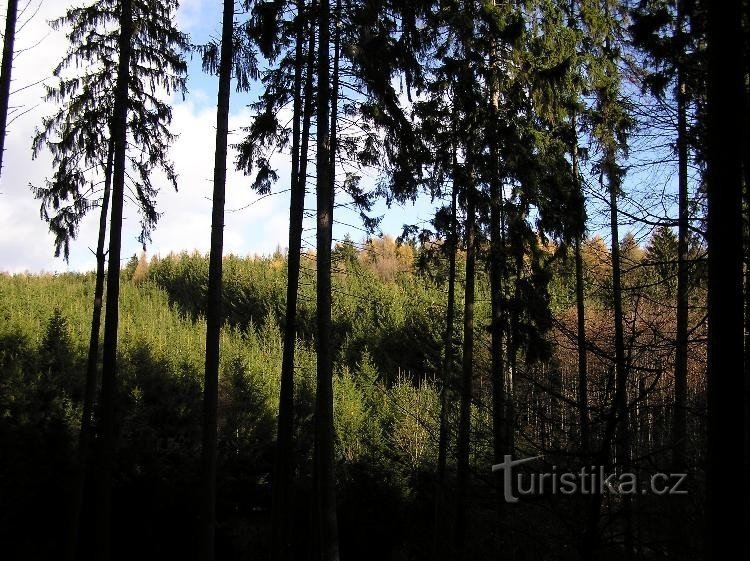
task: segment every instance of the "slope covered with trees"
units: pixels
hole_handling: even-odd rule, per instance
[[[342,556],[364,558],[421,558],[432,544],[434,486],[439,449],[441,371],[447,263],[431,260],[428,249],[400,246],[388,238],[357,249],[349,242],[334,247],[334,420]],[[207,256],[183,254],[148,260],[133,258],[123,272],[120,405],[123,411],[113,500],[119,505],[112,532],[115,556],[124,558],[150,545],[150,558],[192,553],[199,533],[186,538],[183,528],[198,528],[196,483],[200,467],[202,380],[209,262]],[[15,483],[2,491],[14,507],[3,524],[16,535],[11,555],[52,555],[66,538],[57,518],[65,513],[65,472],[72,466],[84,390],[78,371],[85,364],[93,275],[2,276],[4,398],[3,454],[9,458],[3,480]],[[217,545],[228,559],[250,550],[265,556],[269,549],[272,469],[283,345],[286,257],[280,254],[262,259],[224,258],[225,325],[222,329],[217,444]],[[577,466],[578,437],[575,268],[571,259],[560,262],[550,282],[554,325],[550,332],[551,354],[542,361],[519,367],[516,381],[516,445],[523,455],[544,454],[546,465]],[[672,390],[669,378],[674,321],[665,317],[661,301],[669,288],[660,269],[665,256],[676,254],[674,234],[661,234],[644,247],[623,247],[641,267],[627,277],[631,286],[650,286],[624,302],[630,366],[642,373],[628,388],[636,403],[630,421],[635,456],[661,450],[647,461],[668,467]],[[489,274],[478,272],[472,422],[471,483],[467,514],[473,521],[467,552],[480,558],[495,556],[494,540],[499,538],[493,501],[480,500],[495,486],[487,468],[493,461],[491,372]],[[306,506],[312,498],[315,374],[315,265],[309,255],[303,258],[295,380],[295,492],[294,549],[304,552],[314,533]],[[603,432],[611,398],[612,309],[608,294],[609,251],[599,239],[584,242],[591,429],[594,440]],[[511,505],[515,547],[543,559],[559,548],[574,548],[580,529],[571,517],[577,505],[542,496],[524,505]],[[667,532],[668,501],[648,496],[637,507],[637,534],[640,547],[656,547]],[[706,349],[696,333],[690,346],[688,402],[695,412],[705,406],[702,366]],[[456,477],[459,403],[448,401],[446,478]],[[698,416],[687,425],[690,457],[703,455],[706,430]],[[32,534],[24,530],[43,504],[60,505],[42,518]],[[692,528],[700,528],[700,499],[692,495],[688,502]],[[28,437],[35,442],[54,443],[40,463]],[[696,276],[696,297],[705,292],[705,275]],[[616,535],[603,536],[608,551],[618,548]],[[455,487],[448,483],[445,500],[453,501]],[[460,253],[456,269],[463,270],[466,258]],[[545,540],[536,538],[539,524],[545,529]],[[453,526],[452,512],[446,511],[444,523]],[[37,531],[49,536],[42,544],[35,539]],[[159,508],[142,512],[145,502]],[[453,360],[461,362],[460,345]]]
[[[70,44],[46,89],[46,100],[59,105],[31,140],[33,158],[49,150],[53,168],[44,186],[29,186],[54,239],[54,255],[67,258],[87,213],[100,210],[95,274],[0,275],[0,528],[4,558],[75,559],[175,558],[339,561],[343,559],[582,559],[720,559],[721,546],[741,546],[740,516],[721,505],[750,467],[750,328],[748,25],[747,1],[629,0],[415,0],[224,0],[219,35],[197,46],[178,27],[178,0],[88,0],[52,22]],[[218,79],[209,255],[186,253],[145,258],[160,184],[181,185],[170,157],[173,94],[187,95],[187,59],[195,53]],[[224,254],[228,167],[245,174],[258,199],[289,192],[288,250],[257,259]],[[124,204],[137,203],[144,254],[123,266]],[[2,70],[0,114],[7,110],[17,3],[9,0]],[[408,221],[397,239],[380,232],[382,209],[401,204]],[[230,113],[240,105],[249,107],[237,143],[230,127]],[[744,455],[720,441],[741,427]],[[408,207],[426,201],[429,215],[411,218]],[[357,243],[341,229],[364,233]],[[276,168],[288,158],[288,178]]]

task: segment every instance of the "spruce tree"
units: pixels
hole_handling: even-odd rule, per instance
[[[99,449],[96,512],[96,558],[107,560],[110,554],[111,477],[116,446],[116,420],[115,416],[118,311],[123,205],[127,188],[142,210],[140,240],[145,244],[158,216],[152,204],[157,191],[150,179],[151,171],[160,166],[174,185],[177,177],[165,154],[173,138],[167,127],[171,119],[171,107],[159,99],[160,92],[184,92],[186,66],[180,54],[187,45],[186,37],[176,29],[173,21],[178,2],[152,2],[144,0],[99,0],[84,7],[70,9],[58,24],[71,27],[68,36],[71,47],[58,68],[58,73],[68,66],[82,63],[97,71],[72,78],[64,77],[58,88],[50,91],[50,97],[68,101],[68,106],[44,123],[44,128],[35,140],[35,150],[47,145],[59,159],[55,164],[61,166],[53,181],[37,194],[45,201],[55,202],[68,197],[86,201],[82,191],[85,162],[101,162],[108,145],[98,131],[108,131],[112,145],[111,224],[108,257],[106,312],[104,332],[102,382],[97,433],[100,443]],[[70,215],[70,222],[64,224],[71,236],[87,205],[79,204]],[[92,117],[87,123],[78,119]]]
[[[213,561],[216,554],[216,528],[218,396],[220,357],[220,337],[223,320],[222,297],[224,216],[225,212],[231,83],[234,77],[238,91],[248,91],[251,79],[257,78],[257,66],[255,54],[244,28],[235,25],[235,0],[224,0],[223,8],[221,40],[201,47],[204,71],[218,74],[217,107],[213,187],[211,238],[209,262],[207,296],[203,415],[201,459],[202,463],[201,560]]]

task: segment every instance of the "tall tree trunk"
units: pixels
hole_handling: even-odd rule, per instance
[[[294,99],[290,217],[288,249],[288,275],[278,421],[276,459],[272,503],[272,536],[271,559],[275,561],[286,561],[292,558],[293,551],[292,536],[294,459],[293,454],[294,401],[294,362],[297,331],[297,305],[300,270],[309,137],[312,107],[315,34],[311,23],[309,33],[304,92],[304,108],[302,103],[303,53],[305,22],[305,9],[304,0],[297,0],[298,17],[295,52]]]
[[[615,440],[617,457],[623,469],[627,469],[629,465],[630,444],[627,399],[627,368],[625,351],[621,275],[621,262],[618,219],[617,184],[611,175],[608,177],[609,185],[611,232],[612,297],[613,296],[615,342],[615,390],[613,414],[615,427]],[[624,537],[625,559],[632,559],[632,532],[630,528],[630,499],[629,495],[622,495],[622,508],[625,525]]]
[[[334,172],[332,168],[330,122],[331,111],[330,64],[330,0],[321,0],[319,14],[319,36],[317,118],[317,178],[316,182],[317,224],[317,325],[318,329],[317,348],[317,384],[315,410],[315,491],[320,561],[339,561],[338,530],[336,507],[332,377],[333,367],[331,332],[331,303],[332,297],[331,274],[331,254],[334,192],[332,188]]]
[[[747,154],[745,158],[744,203],[745,242],[744,255],[744,479],[745,484],[744,493],[744,503],[745,507],[744,516],[744,529],[745,535],[750,535],[750,407],[750,176],[750,172],[747,171],[750,164]],[[750,545],[746,545],[745,555],[746,559],[750,554]]]
[[[582,457],[587,457],[590,450],[590,426],[588,396],[587,355],[587,346],[585,322],[585,281],[584,277],[582,249],[583,236],[579,234],[575,239],[574,243],[576,279],[577,340],[578,370],[578,408],[581,440],[580,449]]]
[[[508,423],[512,425],[508,428],[510,432],[508,437],[512,452],[516,443],[513,428],[515,421],[515,412],[513,399],[514,383],[516,376],[519,353],[521,348],[521,313],[522,291],[522,279],[524,272],[524,256],[519,254],[515,256],[515,271],[513,304],[510,308],[510,327],[508,336],[509,340],[508,359],[509,370],[508,405]]]
[[[446,315],[446,323],[443,343],[444,347],[444,354],[441,375],[440,404],[440,417],[438,451],[438,461],[436,482],[435,514],[432,558],[436,560],[444,559],[446,554],[444,547],[444,532],[446,527],[444,519],[447,456],[448,448],[448,411],[450,391],[453,380],[452,372],[453,368],[453,340],[455,309],[455,293],[456,259],[458,236],[456,215],[457,211],[457,184],[455,176],[456,164],[456,152],[454,147],[453,154],[453,167],[454,173],[451,197],[451,213],[450,230],[448,237],[449,264]]]
[[[598,458],[598,465],[607,468],[611,464],[610,448],[614,439],[616,456],[621,468],[628,468],[630,451],[627,394],[628,370],[625,351],[622,301],[621,264],[618,215],[618,197],[621,184],[620,169],[617,163],[616,123],[610,122],[608,131],[601,140],[603,145],[600,181],[603,189],[603,182],[606,177],[609,198],[610,214],[612,288],[612,301],[614,316],[615,377],[613,403],[607,419]],[[605,78],[612,81],[614,94],[608,86],[602,87],[599,93],[600,112],[606,118],[618,102],[616,98],[620,86],[617,71],[617,55],[611,44],[611,38],[606,34],[603,44],[604,62],[611,64],[603,70]],[[591,497],[582,547],[582,560],[587,561],[593,559],[600,540],[598,527],[602,498],[601,493],[593,492]],[[631,525],[630,497],[623,494],[621,512],[624,523],[624,560],[631,561],[633,554],[633,537]],[[607,19],[611,17],[611,5],[606,0],[603,4],[603,14]]]
[[[707,559],[720,560],[725,550],[740,550],[745,542],[739,517],[725,503],[725,499],[736,494],[736,467],[741,461],[737,447],[727,445],[742,423],[742,378],[736,370],[743,357],[742,339],[741,244],[742,235],[741,214],[742,158],[742,120],[739,116],[744,109],[743,70],[736,56],[742,47],[742,13],[740,0],[708,3],[708,37],[707,178],[708,206],[708,371],[707,375],[708,439],[706,485],[707,491]]]
[[[228,122],[229,118],[233,51],[234,0],[224,0],[217,108],[217,125],[216,129],[211,237],[206,317],[207,330],[206,334],[202,445],[202,476],[201,543],[203,561],[213,561],[215,557],[217,433],[218,388],[220,357],[220,336],[222,321],[222,291],[224,219],[227,166]]]
[[[68,549],[67,554],[70,561],[75,560],[80,531],[80,520],[84,497],[87,475],[91,468],[89,464],[92,445],[92,418],[97,387],[99,342],[105,280],[106,254],[105,250],[107,219],[109,207],[114,151],[114,140],[110,138],[108,147],[103,197],[101,207],[96,255],[97,264],[95,282],[95,287],[89,343],[81,425],[79,432],[78,453],[71,509]]]
[[[744,499],[744,535],[750,535],[750,0],[743,0],[744,22],[744,46],[743,50],[744,60],[745,103],[743,149],[744,207],[744,222],[746,227],[744,252],[745,264],[744,324],[745,328],[744,349],[744,387],[745,391],[744,400]],[[750,557],[750,545],[745,544],[745,557]]]
[[[621,277],[617,196],[618,192],[617,181],[612,172],[607,172],[610,212],[612,285],[615,337],[615,375],[613,404],[608,416],[601,445],[597,455],[598,465],[606,468],[610,466],[610,448],[614,439],[616,447],[616,454],[623,468],[627,467],[630,445],[629,441],[627,395],[627,368],[624,342]],[[601,493],[593,492],[586,517],[586,528],[581,545],[581,556],[584,561],[593,559],[599,544],[598,526],[602,499]],[[625,522],[625,558],[629,560],[632,556],[632,529],[630,525],[630,503],[628,495],[623,495],[622,515]],[[614,155],[609,155],[610,161],[609,166],[614,167]]]
[[[577,365],[578,383],[577,402],[580,439],[579,453],[585,470],[591,465],[591,423],[589,410],[588,381],[588,362],[585,308],[585,287],[584,264],[582,249],[584,240],[586,211],[584,193],[580,176],[578,140],[578,119],[577,110],[573,109],[570,120],[573,139],[570,147],[571,169],[575,190],[581,194],[580,222],[574,240],[575,281],[577,332]],[[583,512],[581,534],[583,543],[593,544],[593,536],[598,530],[598,515],[599,503],[596,498],[583,496],[581,502]],[[576,0],[570,0],[567,25],[571,29],[577,31],[577,7]],[[585,561],[587,555],[594,554],[590,546],[581,553]],[[577,92],[577,99],[581,92]]]
[[[120,266],[124,193],[125,189],[127,138],[127,122],[133,21],[132,0],[122,0],[120,18],[119,56],[112,125],[112,136],[114,140],[114,154],[112,188],[112,201],[104,333],[103,344],[102,382],[98,431],[101,438],[96,520],[97,528],[97,561],[110,561],[111,482],[116,443],[115,418],[117,383],[117,342],[119,318]]]
[[[470,481],[471,404],[472,396],[472,379],[474,336],[474,312],[476,265],[476,208],[473,172],[467,173],[466,216],[466,272],[465,289],[463,357],[460,391],[460,408],[457,447],[456,519],[455,524],[455,542],[454,559],[464,559],[467,534],[467,510]]]
[[[490,253],[491,327],[491,360],[493,403],[493,458],[496,463],[502,463],[504,456],[509,453],[507,438],[505,371],[504,351],[503,347],[505,332],[504,328],[503,289],[503,265],[504,253],[501,217],[503,201],[502,196],[502,187],[498,181],[491,183],[491,205],[490,226],[491,244]],[[498,515],[504,503],[503,494],[503,481],[502,472],[498,472],[496,480],[498,499]]]
[[[673,473],[684,473],[686,469],[687,434],[686,430],[687,408],[688,312],[689,314],[688,261],[689,212],[688,205],[688,160],[686,87],[682,63],[677,67],[677,82],[676,87],[677,107],[678,197],[678,243],[676,325],[676,339],[674,385],[674,406],[672,432],[673,451],[672,460]],[[677,559],[684,559],[686,555],[686,542],[685,525],[682,519],[685,512],[686,502],[682,496],[676,495],[671,502],[673,513],[672,558]],[[682,1],[678,1],[677,31],[682,34]]]
[[[331,113],[330,144],[330,186],[332,195],[331,200],[331,212],[333,212],[333,201],[335,197],[335,190],[337,146],[338,139],[337,135],[338,109],[339,83],[340,48],[341,36],[340,22],[341,10],[341,0],[337,0],[336,3],[332,23],[335,27],[333,54],[333,69],[332,84],[330,94]]]
[[[12,73],[17,16],[18,0],[8,0],[2,60],[2,66],[0,70],[0,177],[2,173],[4,150],[7,127],[7,120],[9,105],[10,89]]]
[[[609,193],[612,246],[611,247],[612,285],[615,331],[615,374],[613,403],[607,419],[602,442],[597,455],[597,465],[608,469],[611,463],[610,448],[614,439],[617,450],[617,456],[620,461],[627,456],[629,445],[628,439],[627,406],[627,374],[623,328],[619,236],[617,201],[617,188],[610,175]],[[582,539],[581,556],[583,561],[589,561],[595,558],[595,552],[599,545],[599,532],[598,528],[602,496],[600,492],[592,492],[586,519],[586,530]],[[627,496],[623,496],[623,516],[629,525],[629,503],[626,503]],[[625,556],[632,555],[632,544]],[[627,547],[627,535],[630,529],[626,529],[626,549]]]
[[[502,228],[503,198],[503,189],[500,173],[500,148],[496,123],[499,118],[499,86],[497,72],[497,46],[494,40],[490,47],[491,97],[493,121],[490,125],[489,133],[491,141],[491,161],[492,177],[490,181],[490,274],[491,308],[491,373],[493,408],[492,412],[493,428],[493,458],[495,464],[502,463],[505,455],[509,453],[507,443],[505,380],[504,375],[505,369],[503,343],[504,342],[503,275],[504,245]],[[504,478],[502,472],[498,471],[495,476],[496,496],[496,508],[499,521],[504,509]]]
[[[590,451],[590,424],[588,398],[587,349],[585,318],[585,284],[582,249],[583,233],[578,233],[575,237],[574,246],[576,303],[577,321],[577,347],[578,369],[578,406],[581,440],[580,449],[583,460],[588,463],[588,455]],[[572,168],[576,189],[580,189],[578,161],[577,133],[571,150]],[[574,131],[576,126],[576,120],[574,116],[572,120]],[[581,209],[582,216],[586,210]]]

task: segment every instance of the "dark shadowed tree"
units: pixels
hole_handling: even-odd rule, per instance
[[[222,305],[223,245],[231,84],[234,72],[238,91],[248,91],[250,80],[257,77],[255,54],[249,44],[245,29],[235,27],[235,0],[224,0],[223,9],[221,42],[199,47],[203,55],[203,70],[212,73],[218,72],[218,83],[213,190],[212,219],[206,311],[206,330],[202,442],[202,465],[201,560],[211,561],[215,558],[216,512],[217,425],[221,327],[223,322]]]
[[[333,182],[335,175],[334,161],[331,157],[331,73],[330,38],[331,15],[330,1],[320,0],[318,20],[319,43],[318,52],[318,65],[316,190],[317,240],[317,288],[317,382],[315,406],[314,494],[315,498],[317,535],[320,561],[339,561],[338,525],[336,503],[336,481],[334,457],[333,396],[332,380],[333,370],[333,354],[331,334],[331,253],[334,199]]]
[[[306,189],[309,142],[313,104],[315,46],[314,19],[306,18],[305,1],[298,0],[295,25],[294,85],[292,147],[292,164],[289,237],[287,263],[288,271],[280,395],[272,519],[272,559],[287,560],[291,558],[292,528],[294,506],[292,490],[295,460],[293,456],[294,396],[294,362],[297,333],[297,306],[301,260],[304,208]],[[316,2],[312,0],[309,13],[314,13]],[[307,52],[304,56],[305,31],[307,35]]]
[[[627,133],[631,125],[621,91],[621,78],[618,65],[621,56],[619,42],[621,22],[617,13],[618,5],[610,0],[581,3],[582,19],[593,40],[592,57],[588,58],[589,87],[595,94],[595,101],[587,116],[593,139],[600,155],[594,168],[602,188],[607,194],[611,241],[611,300],[614,324],[614,399],[606,421],[606,427],[597,458],[600,465],[611,466],[610,447],[614,441],[621,468],[627,468],[630,450],[629,439],[627,385],[628,381],[628,367],[626,359],[623,318],[623,293],[622,289],[618,203],[625,171],[621,164],[622,155],[627,152]],[[602,493],[593,493],[591,499],[586,531],[581,544],[583,559],[592,559],[599,546],[599,522]],[[633,557],[632,531],[630,525],[630,497],[623,497],[622,506],[626,560]]]
[[[8,0],[6,15],[2,61],[0,71],[0,177],[2,173],[4,151],[9,103],[15,40],[18,8],[18,0]]]
[[[184,92],[186,66],[180,54],[187,44],[185,36],[177,31],[173,22],[177,1],[155,2],[135,0],[101,0],[85,7],[70,9],[65,18],[73,30],[68,36],[74,50],[67,58],[75,62],[104,67],[105,71],[97,85],[113,97],[110,126],[113,149],[113,167],[111,199],[111,224],[108,255],[107,286],[103,349],[102,384],[97,428],[100,441],[99,451],[96,511],[96,558],[107,561],[110,555],[111,482],[116,445],[117,339],[119,312],[120,257],[124,200],[127,187],[126,176],[133,177],[134,198],[141,201],[151,201],[157,192],[148,180],[154,161],[152,154],[162,155],[156,161],[166,162],[165,153],[172,139],[167,127],[171,119],[171,108],[157,98],[159,90]],[[154,214],[142,216],[142,239],[144,243],[158,215]],[[169,179],[175,183],[174,173],[170,164],[165,170]],[[143,153],[138,159],[129,159],[127,154],[132,151]],[[128,163],[135,166],[133,175],[128,173]]]
[[[470,477],[471,409],[473,373],[475,286],[476,280],[477,227],[476,210],[476,189],[473,183],[474,179],[473,169],[466,171],[466,259],[466,274],[464,292],[464,325],[463,358],[460,386],[460,401],[457,443],[456,522],[454,549],[456,557],[464,560],[467,534],[467,513]]]
[[[295,411],[295,350],[297,339],[297,308],[301,261],[303,225],[311,126],[314,108],[315,48],[315,0],[308,7],[303,0],[286,3],[257,4],[254,13],[254,32],[263,55],[277,65],[267,71],[263,80],[266,86],[259,102],[255,104],[258,114],[247,131],[249,135],[237,146],[239,151],[238,168],[248,173],[257,171],[253,187],[262,195],[268,195],[276,175],[269,165],[269,153],[286,147],[290,140],[289,130],[278,119],[279,112],[291,99],[292,109],[290,195],[286,298],[283,328],[283,346],[272,498],[270,558],[280,560],[292,557],[292,522],[294,515],[293,477],[295,464],[293,435]],[[295,14],[289,19],[283,18],[288,13]]]
[[[34,158],[45,148],[53,155],[54,174],[43,187],[32,187],[34,194],[41,202],[41,214],[55,236],[55,255],[68,258],[70,242],[77,236],[80,223],[90,210],[100,207],[99,230],[96,253],[96,275],[76,476],[71,504],[69,554],[74,556],[78,537],[78,523],[91,448],[92,420],[97,382],[97,368],[104,283],[106,227],[114,161],[114,138],[112,134],[113,96],[117,66],[111,50],[116,41],[115,35],[91,34],[92,26],[115,19],[114,5],[100,2],[84,8],[73,8],[51,24],[55,29],[68,28],[67,37],[71,46],[52,74],[59,82],[47,88],[47,100],[61,105],[59,110],[44,120],[34,138],[32,147]],[[171,117],[171,109],[153,95],[153,85],[149,76],[136,73],[129,83],[131,117],[127,123],[127,134],[134,140],[126,150],[127,173],[126,186],[142,217],[140,239],[145,243],[158,217],[154,204],[156,189],[150,176],[159,168],[176,187],[175,176],[166,153],[172,137],[166,127]],[[83,68],[82,61],[91,63],[79,74],[71,74],[70,68]],[[166,84],[168,88],[182,89],[184,85],[180,81]],[[146,48],[138,41],[134,48],[137,55]]]
[[[228,127],[233,49],[234,0],[224,0],[219,66],[219,77],[215,147],[212,217],[206,314],[206,341],[202,443],[202,473],[203,499],[201,511],[201,560],[212,561],[215,557],[217,429],[218,389],[222,294],[222,266]]]
[[[672,469],[677,473],[683,473],[687,468],[687,452],[688,446],[687,417],[689,301],[689,269],[690,211],[688,167],[690,163],[690,130],[691,102],[702,95],[702,91],[704,81],[695,78],[701,65],[702,51],[699,47],[704,38],[690,27],[690,10],[696,10],[696,3],[683,0],[642,0],[632,12],[633,22],[630,29],[634,42],[645,53],[648,72],[643,81],[643,87],[661,99],[671,101],[676,113],[676,149],[678,172],[678,211],[676,311],[676,341],[674,375],[674,412],[672,426]],[[686,556],[685,548],[688,541],[685,535],[685,525],[680,522],[679,512],[684,512],[686,502],[678,496],[671,503],[675,511],[672,541],[673,555],[677,559]]]
[[[71,495],[67,551],[67,559],[75,559],[80,535],[80,519],[87,476],[92,468],[90,464],[93,440],[93,414],[98,381],[99,342],[105,278],[105,246],[113,161],[113,143],[108,134],[111,105],[93,93],[96,89],[69,90],[62,84],[57,88],[48,88],[48,99],[64,102],[63,106],[53,118],[45,119],[43,129],[35,136],[33,145],[34,157],[45,147],[53,154],[53,164],[56,169],[52,179],[47,181],[45,187],[33,189],[35,196],[41,200],[41,214],[55,237],[55,256],[62,254],[68,259],[71,240],[77,236],[79,223],[90,210],[100,205],[99,227],[96,251],[96,272],[86,369],[81,422],[79,432],[78,449]],[[101,200],[95,200],[99,195],[95,180],[102,172],[104,176]],[[69,97],[65,94],[72,91],[78,92]]]
[[[111,129],[114,147],[111,225],[107,278],[106,311],[103,344],[103,360],[99,423],[101,442],[99,449],[96,513],[96,543],[95,550],[97,558],[106,561],[110,559],[111,482],[116,448],[116,428],[115,424],[117,349],[119,314],[120,257],[126,168],[128,103],[132,50],[132,43],[134,36],[134,15],[131,0],[122,0],[118,13],[119,34],[116,38],[118,51],[118,61]]]
[[[726,507],[725,498],[736,493],[735,478],[727,471],[736,468],[742,462],[740,448],[725,444],[742,424],[742,393],[744,387],[739,367],[743,360],[742,315],[741,200],[742,186],[742,150],[748,150],[740,142],[743,121],[739,116],[745,110],[742,59],[736,55],[742,51],[742,13],[740,0],[730,0],[722,3],[708,2],[707,146],[708,234],[709,257],[708,268],[708,371],[707,375],[708,439],[706,482],[707,500],[707,559],[718,560],[728,548],[738,550],[748,545],[742,538],[742,524],[738,510]]]

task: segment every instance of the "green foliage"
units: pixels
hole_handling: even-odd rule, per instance
[[[442,318],[441,314],[443,295],[439,288],[412,273],[411,258],[402,265],[403,274],[383,280],[377,267],[382,261],[357,258],[352,254],[349,268],[333,276],[334,291],[333,330],[335,347],[344,364],[353,370],[359,362],[366,348],[371,351],[378,368],[388,380],[394,379],[400,368],[419,378],[435,371],[439,362]],[[286,259],[279,257],[252,259],[230,256],[224,259],[224,317],[227,324],[243,332],[265,326],[269,317],[275,325],[283,326],[286,291]],[[166,291],[172,304],[195,320],[204,314],[208,271],[208,258],[194,253],[152,259],[148,268],[148,279]],[[298,336],[310,344],[315,338],[315,304],[314,261],[304,257],[302,264],[298,310]]]
[[[368,445],[366,428],[369,415],[363,395],[357,386],[352,375],[348,369],[344,369],[339,375],[334,378],[334,425],[337,438],[337,448],[338,456],[348,463],[360,460],[364,455],[365,449]]]
[[[677,283],[677,270],[678,248],[677,236],[671,228],[665,227],[661,227],[655,231],[651,238],[647,247],[645,256],[648,263],[652,264],[658,285],[662,286],[667,297],[671,297],[675,294]]]
[[[431,383],[424,382],[416,386],[403,376],[394,385],[389,393],[390,399],[390,425],[388,433],[388,443],[403,460],[409,471],[414,474],[436,463],[437,455],[436,443],[439,423],[439,392]]]
[[[334,417],[341,512],[370,520],[372,536],[383,534],[383,547],[394,547],[402,523],[420,516],[408,547],[419,547],[421,531],[429,536],[441,397],[437,386],[444,321],[445,284],[417,275],[413,266],[394,277],[383,275],[375,262],[354,251],[349,257],[351,267],[334,275],[334,320],[337,348],[334,383]],[[122,279],[119,371],[120,389],[116,400],[119,434],[117,489],[122,514],[134,517],[127,531],[149,535],[151,525],[165,517],[170,520],[158,540],[176,545],[188,557],[192,542],[183,536],[194,500],[200,445],[205,328],[201,309],[208,259],[195,254],[152,259],[141,281],[132,280],[137,262]],[[43,505],[49,499],[34,487],[41,481],[57,492],[65,486],[63,471],[73,456],[79,420],[94,279],[92,273],[50,276],[0,275],[0,455],[11,460],[0,464],[0,490],[20,520],[33,520],[31,505]],[[226,258],[229,315],[222,330],[219,405],[219,517],[230,545],[238,551],[262,547],[273,461],[282,350],[280,322],[284,305],[285,264],[282,255],[260,259]],[[489,376],[489,294],[486,276],[480,273],[477,287],[475,368],[476,390],[472,407],[472,466],[479,471],[492,462],[491,403]],[[519,363],[516,390],[519,431],[542,431],[542,446],[565,442],[565,431],[534,412],[557,406],[539,387],[562,391],[560,368],[567,355],[555,346],[552,360],[542,360],[538,375],[533,365]],[[313,330],[302,325],[295,360],[295,454],[301,502],[312,474],[313,418],[316,372]],[[655,277],[663,264],[655,256],[668,257],[671,232],[658,230],[643,252],[631,236],[622,241],[627,263],[641,265],[628,273],[628,310],[644,290],[656,296],[667,283]],[[584,243],[587,318],[591,321],[610,307],[608,248],[595,238]],[[553,262],[554,274],[547,284],[556,317],[563,320],[574,306],[572,259]],[[303,317],[314,317],[313,261],[305,258],[301,288]],[[447,414],[449,433],[448,477],[452,474],[458,409],[449,403]],[[543,345],[520,321],[518,330],[529,357]],[[63,539],[50,518],[48,530],[52,549]],[[160,504],[152,519],[142,513],[143,500]],[[533,268],[520,290],[536,291]],[[46,456],[40,459],[30,441],[44,443]],[[8,489],[2,481],[14,481],[18,489]],[[351,527],[347,541],[360,533]],[[536,300],[522,291],[524,302]],[[697,244],[690,255],[700,255]]]
[[[46,99],[60,106],[54,114],[44,118],[33,139],[32,148],[34,158],[47,149],[52,156],[54,173],[44,186],[31,188],[35,197],[41,201],[40,213],[55,237],[55,255],[68,258],[70,241],[77,236],[79,225],[86,213],[100,205],[100,183],[108,181],[107,161],[113,148],[111,131],[119,54],[119,15],[122,3],[117,0],[91,0],[86,6],[68,8],[65,14],[51,23],[54,29],[65,29],[70,46],[53,72],[55,82],[47,88]],[[159,170],[176,189],[176,174],[167,153],[175,137],[168,128],[172,118],[172,107],[158,96],[159,92],[186,94],[186,64],[182,54],[188,47],[187,37],[176,28],[174,20],[178,4],[177,0],[157,1],[133,2],[134,33],[128,91],[127,133],[129,142],[126,180],[141,217],[141,241],[145,244],[159,217],[155,207],[155,199],[158,189],[152,181],[152,175]]]

